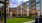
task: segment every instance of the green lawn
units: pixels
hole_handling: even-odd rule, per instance
[[[33,20],[35,19],[29,18],[10,18],[12,19],[8,18],[6,19],[6,23],[20,23]]]

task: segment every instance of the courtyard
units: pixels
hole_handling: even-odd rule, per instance
[[[35,20],[31,18],[6,18],[6,23],[21,23],[25,22]]]

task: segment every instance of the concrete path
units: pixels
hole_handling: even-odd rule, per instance
[[[27,22],[22,22],[25,23],[35,23],[35,20]]]
[[[5,22],[1,22],[0,20],[0,23],[4,23]]]

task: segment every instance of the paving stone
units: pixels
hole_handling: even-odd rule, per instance
[[[25,23],[35,23],[35,20],[27,22],[22,22]]]

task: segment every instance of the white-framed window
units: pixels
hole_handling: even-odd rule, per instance
[[[2,0],[0,0],[0,1],[4,1]]]
[[[40,12],[40,3],[38,4],[36,4],[36,10],[39,10]]]
[[[1,3],[0,3],[0,8],[3,8],[1,7],[5,5]]]
[[[36,0],[36,2],[40,2],[40,0]]]

